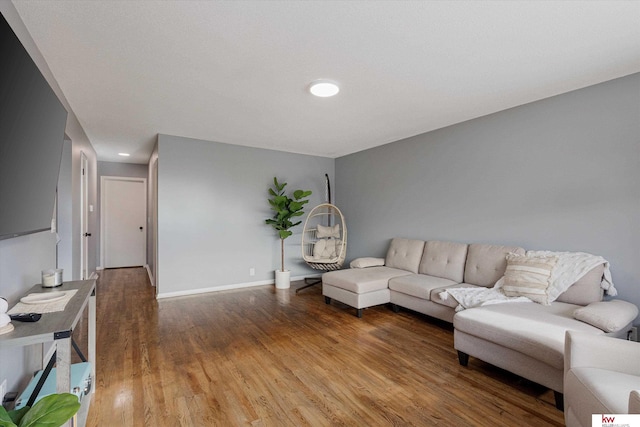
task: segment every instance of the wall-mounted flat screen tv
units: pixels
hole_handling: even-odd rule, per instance
[[[0,240],[50,229],[53,215],[55,196],[63,145],[67,112],[1,13],[0,15]]]

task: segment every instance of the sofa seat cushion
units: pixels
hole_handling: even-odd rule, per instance
[[[448,289],[455,288],[485,288],[474,285],[464,283],[460,283],[454,285],[443,287],[436,288],[431,291],[430,299],[434,302],[442,305],[450,307],[455,309],[459,305],[457,300],[450,295],[444,300],[440,298],[440,293]]]
[[[440,288],[456,284],[456,282],[451,280],[438,277],[421,274],[412,274],[407,276],[395,277],[389,281],[389,289],[393,291],[400,292],[412,296],[428,300],[430,299],[431,291],[436,288]]]
[[[374,267],[359,269],[348,269],[329,272],[322,274],[322,282],[354,293],[360,294],[388,288],[389,279],[400,276],[410,275],[411,273],[407,271],[383,266]]]
[[[573,313],[578,306],[571,304],[555,302],[548,306],[541,305],[533,302],[519,302],[517,303],[504,303],[468,309],[457,313],[454,317],[454,325],[455,329],[527,355],[560,370],[564,370],[564,349],[565,331],[570,330],[577,330],[600,335],[603,331],[573,318]]]
[[[568,400],[568,404],[572,406],[574,412],[578,414],[590,414],[596,413],[613,414],[623,414],[628,412],[629,395],[632,390],[640,389],[640,377],[638,376],[606,369],[586,367],[578,367],[570,369],[565,378],[564,390]],[[580,407],[573,407],[577,403],[570,396],[579,395]]]

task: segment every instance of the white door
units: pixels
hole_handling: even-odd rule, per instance
[[[103,267],[108,268],[142,266],[146,264],[146,179],[138,178],[106,177],[102,176],[101,183],[102,203],[101,207],[102,229],[102,241]]]

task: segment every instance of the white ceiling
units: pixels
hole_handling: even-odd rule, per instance
[[[547,97],[640,71],[640,1],[121,1],[12,1],[98,154],[99,160],[147,163],[158,133],[315,155],[337,157]],[[342,90],[334,98],[316,98],[307,93],[309,82],[321,78],[338,81]],[[121,150],[133,154],[127,161],[117,155]]]

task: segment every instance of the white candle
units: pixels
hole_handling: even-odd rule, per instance
[[[54,272],[50,270],[48,271],[43,271],[42,276],[42,285],[45,287],[51,287],[55,286],[55,272]]]

